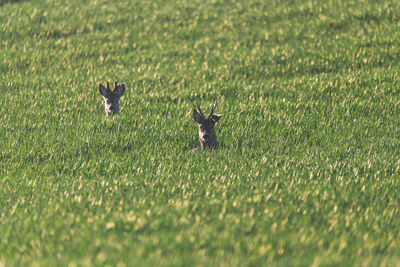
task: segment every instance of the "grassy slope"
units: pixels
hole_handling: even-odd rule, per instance
[[[271,263],[284,265],[394,263],[400,260],[399,143],[399,38],[399,4],[373,1],[216,1],[99,1],[0,1],[0,86],[2,102],[0,108],[0,261],[9,264],[114,264],[160,265],[227,264],[239,265]],[[191,111],[197,98],[207,107],[216,99],[220,102],[216,111],[224,115],[216,128],[222,147],[214,152],[194,153],[190,150],[198,145],[196,125],[191,121]],[[128,89],[121,102],[121,116],[107,120],[96,85],[107,80],[124,81]]]

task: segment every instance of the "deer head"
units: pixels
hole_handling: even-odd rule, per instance
[[[106,112],[108,116],[113,115],[119,114],[119,104],[121,96],[124,94],[125,89],[125,85],[123,84],[119,84],[115,81],[114,88],[111,92],[108,80],[105,88],[102,84],[99,84],[99,91],[102,96],[103,96],[105,103],[105,112]]]
[[[202,149],[203,148],[204,149],[208,147],[210,148],[214,148],[218,147],[218,142],[216,137],[215,128],[214,128],[216,123],[221,117],[223,115],[218,115],[214,114],[214,113],[216,106],[216,100],[215,102],[208,117],[206,118],[203,114],[200,107],[200,105],[197,101],[197,111],[195,108],[193,111],[193,117],[194,121],[198,124],[199,128],[199,137]]]

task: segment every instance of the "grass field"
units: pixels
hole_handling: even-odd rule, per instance
[[[24,1],[0,0],[0,266],[27,265],[52,266],[227,266],[294,265],[299,266],[400,265],[400,89],[398,85],[400,78],[400,5],[399,1],[337,0],[244,0],[108,1],[102,0],[60,1],[40,0]],[[191,117],[197,99],[207,111],[218,99],[217,113],[224,115],[215,127],[221,148],[214,151],[196,152],[191,150],[199,146],[197,125]],[[108,81],[125,82],[127,90],[122,98],[120,116],[107,118],[97,84]]]

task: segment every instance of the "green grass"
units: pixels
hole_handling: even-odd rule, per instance
[[[395,265],[400,263],[400,144],[400,91],[399,86],[400,30],[400,4],[395,1],[312,1],[248,0],[107,1],[103,0],[59,1],[0,1],[0,265],[81,266],[99,265],[118,266],[226,266],[291,265],[302,266]],[[218,103],[216,112],[224,115],[215,127],[221,147],[217,151],[193,152],[193,148],[199,146],[197,127],[190,116],[197,100],[208,110],[216,98]],[[107,80],[124,82],[128,88],[121,101],[121,115],[107,119],[97,85]]]

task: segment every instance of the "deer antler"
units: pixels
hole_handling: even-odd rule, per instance
[[[117,88],[118,84],[117,81],[115,81],[114,86],[113,92],[115,92]]]
[[[205,117],[202,112],[200,106],[199,102],[196,100],[197,109],[199,112],[202,118],[205,119]]]
[[[108,80],[106,86],[107,91],[110,91],[110,88]]]
[[[210,118],[211,118],[212,114],[213,115],[216,108],[217,101],[215,99],[215,101],[213,105],[209,116],[207,117]]]

